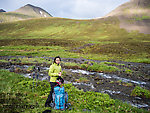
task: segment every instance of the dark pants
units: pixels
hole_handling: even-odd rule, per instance
[[[45,106],[51,103],[53,99],[52,100],[52,95],[54,91],[54,87],[58,84],[55,82],[50,82],[51,89],[50,94],[49,94],[45,104]]]

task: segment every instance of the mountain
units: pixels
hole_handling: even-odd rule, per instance
[[[119,19],[120,23],[120,27],[126,29],[128,31],[136,30],[140,32],[141,33],[150,34],[150,12],[149,14],[150,10],[150,0],[130,0],[130,1],[124,4],[123,4],[111,12],[107,15],[106,14],[105,18],[110,17],[117,17]]]
[[[28,4],[20,8],[15,11],[14,12],[26,15],[30,16],[39,17],[52,17],[48,12],[43,9],[39,7],[34,6],[30,4]]]
[[[0,12],[7,12],[5,10],[1,9],[0,8]]]
[[[6,12],[0,13],[0,23],[6,22],[10,22],[14,21],[23,20],[35,18],[52,17],[52,15],[51,15],[46,11],[43,9],[39,7],[34,6],[30,4],[28,4],[12,12]]]

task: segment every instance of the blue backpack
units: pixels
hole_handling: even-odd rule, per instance
[[[56,86],[55,88],[54,86],[53,100],[54,105],[54,109],[56,109],[65,110],[67,101],[68,101],[68,95],[65,91],[64,87]]]

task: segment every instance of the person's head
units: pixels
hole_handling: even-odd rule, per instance
[[[54,62],[52,63],[60,64],[61,60],[62,59],[58,56],[57,56],[54,58]]]
[[[56,81],[58,85],[60,85],[64,83],[64,79],[60,77],[58,77]]]

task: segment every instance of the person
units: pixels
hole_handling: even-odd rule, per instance
[[[62,74],[61,73],[62,69],[61,68],[60,61],[61,63],[61,59],[58,55],[57,57],[55,57],[53,62],[49,69],[48,75],[50,76],[50,83],[51,89],[50,94],[49,94],[45,104],[45,107],[50,107],[50,103],[51,103],[53,99],[52,100],[52,95],[54,91],[54,87],[58,84],[57,83],[56,81],[59,76],[61,77]]]

